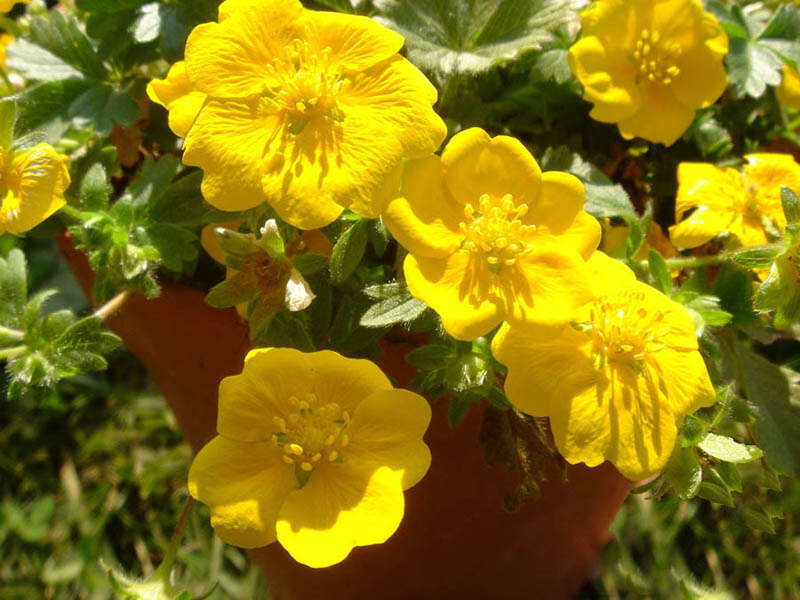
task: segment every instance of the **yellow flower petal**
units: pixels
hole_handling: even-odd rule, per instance
[[[517,263],[512,268],[504,269],[499,278],[507,305],[505,319],[514,324],[532,323],[550,325],[564,323],[572,318],[576,310],[587,303],[594,296],[594,288],[589,279],[586,264],[577,253],[566,251],[559,247],[560,238],[538,235],[530,248],[518,256]]]
[[[319,49],[330,48],[333,55],[342,68],[352,71],[361,71],[393,56],[402,48],[404,41],[402,36],[376,22],[368,17],[321,11],[304,11],[304,18],[313,32],[310,36],[316,39]]]
[[[797,70],[793,69],[787,64],[782,68],[782,80],[779,86],[775,87],[776,96],[781,103],[791,108],[800,109],[800,74]]]
[[[718,167],[714,165],[705,163],[681,163],[678,168],[678,177],[679,187],[676,202],[675,216],[678,221],[685,212],[697,207],[704,206],[713,208],[720,212],[728,212],[733,215],[733,207],[746,192],[745,185],[741,173],[735,169]]]
[[[670,239],[679,248],[693,248],[708,242],[720,233],[729,229],[735,216],[726,212],[722,212],[706,206],[701,206],[681,222],[669,228]]]
[[[640,110],[630,117],[619,121],[618,125],[621,135],[627,139],[635,137],[641,137],[650,141],[670,146],[682,136],[693,120],[695,115],[695,109],[688,107],[676,99],[674,92],[661,86],[651,85],[645,85],[640,87],[642,97]],[[653,117],[658,114],[658,118]]]
[[[260,94],[275,81],[266,66],[272,64],[273,58],[284,55],[284,50],[296,39],[305,37],[299,17],[304,13],[299,0],[263,0],[259,2],[242,3],[226,14],[224,21],[220,23],[207,23],[197,26],[190,34],[185,48],[187,74],[197,90],[218,98],[243,98]]]
[[[756,185],[756,209],[759,215],[771,218],[775,223],[779,230],[783,231],[786,224],[780,196],[780,186],[786,186],[800,194],[800,167],[792,155],[773,153],[756,153],[746,155],[747,164],[742,168],[748,183]]]
[[[728,53],[728,37],[715,17],[705,12],[694,24],[695,40],[706,40],[688,48],[690,49],[678,57],[675,64],[680,70],[681,75],[675,78],[673,85],[675,96],[689,108],[706,107],[717,101],[727,87],[729,78],[721,59]]]
[[[335,402],[344,410],[353,412],[362,400],[377,391],[392,389],[391,383],[378,367],[369,361],[346,358],[334,352],[324,351],[309,354],[287,348],[260,348],[247,353],[243,373],[225,378],[220,385],[219,407],[217,429],[221,435],[243,442],[256,442],[270,439],[275,430],[274,417],[286,418],[294,408],[287,402],[292,396],[302,399],[305,394],[313,394],[327,403]]]
[[[413,253],[422,256],[444,258],[458,249],[464,236],[459,230],[459,224],[464,217],[462,208],[450,195],[444,187],[440,158],[433,155],[426,158],[409,161],[404,167],[401,195],[388,203],[382,215],[384,223],[399,243]]]
[[[196,89],[187,76],[184,61],[179,61],[172,65],[165,79],[155,79],[148,83],[147,94],[151,100],[165,107],[169,112],[169,125],[173,132],[180,137],[185,137],[196,119],[206,100],[207,96]]]
[[[0,160],[0,169],[5,171],[0,178],[0,233],[10,232],[16,234],[21,234],[35,227],[65,205],[64,193],[70,184],[67,157],[57,153],[53,147],[45,143],[41,143],[30,150],[19,152],[14,156],[9,167],[4,168]]]
[[[355,74],[343,85],[337,100],[343,119],[336,128],[325,122],[311,122],[298,134],[280,139],[280,134],[267,150],[268,160],[262,173],[263,188],[273,207],[284,220],[303,229],[316,228],[327,224],[334,219],[326,209],[332,205],[347,207],[363,217],[375,218],[381,213],[386,199],[381,192],[382,185],[404,157],[417,157],[427,155],[437,148],[446,134],[446,126],[431,108],[427,89],[430,85],[408,61],[398,56],[361,73]]]
[[[454,198],[461,203],[476,202],[482,194],[499,197],[511,194],[516,204],[527,204],[533,209],[539,196],[542,176],[540,168],[532,156],[519,140],[506,136],[497,136],[492,138],[480,128],[471,128],[456,134],[450,141],[442,154],[442,164],[446,183]]]
[[[676,421],[669,404],[661,394],[653,378],[636,372],[626,366],[608,369],[606,382],[555,405],[551,420],[551,427],[557,447],[567,461],[574,464],[582,462],[591,467],[596,466],[606,460],[611,461],[624,476],[633,481],[642,480],[663,468],[673,451],[677,434]]]
[[[431,420],[431,410],[427,400],[419,395],[403,389],[377,391],[366,398],[356,407],[348,432],[351,442],[347,449],[347,461],[357,462],[360,467],[376,469],[383,465],[403,472],[403,490],[408,489],[420,481],[429,469],[431,458],[430,450],[422,440]]]
[[[204,446],[192,462],[188,477],[189,491],[194,498],[208,505],[211,510],[211,522],[217,535],[226,542],[244,548],[260,547],[274,542],[276,538],[275,525],[279,510],[287,496],[298,486],[293,467],[286,464],[281,460],[281,452],[271,443],[239,443],[218,435]]]
[[[594,104],[591,113],[592,118],[602,122],[617,122],[630,117],[637,111],[640,104],[640,95],[634,82],[636,73],[635,66],[629,60],[625,60],[624,53],[604,45],[598,37],[588,36],[581,39],[570,48],[568,56],[569,64],[572,71],[584,86],[584,98]]]
[[[581,209],[572,223],[565,231],[558,236],[558,243],[570,246],[575,250],[585,259],[589,259],[598,247],[602,236],[602,230],[599,223],[596,218]]]
[[[600,294],[626,285],[632,284],[636,281],[636,277],[633,271],[624,263],[609,256],[605,253],[600,251],[595,251],[586,262],[586,266],[589,274],[589,278],[596,290],[596,294]]]
[[[728,225],[727,230],[734,236],[735,236],[743,247],[757,246],[767,244],[769,240],[760,219],[745,216],[737,215],[732,222]]]
[[[493,339],[492,352],[495,358],[509,368],[504,385],[505,392],[513,404],[522,411],[533,416],[544,417],[551,415],[554,410],[553,405],[580,393],[593,386],[601,379],[583,347],[590,344],[589,339],[567,325],[555,326],[513,326],[505,322]]]
[[[417,298],[423,301],[440,315],[444,327],[449,334],[458,339],[465,340],[472,340],[489,332],[502,321],[502,299],[492,284],[493,280],[485,262],[473,259],[468,252],[458,251],[445,258],[432,258],[410,254],[404,260],[404,272],[410,292]]]
[[[667,347],[655,354],[652,363],[652,369],[659,376],[658,380],[665,390],[674,414],[690,414],[701,408],[713,405],[716,401],[716,396],[703,358],[699,352],[685,351],[680,351]],[[681,376],[674,376],[677,372]]]
[[[355,546],[384,543],[396,530],[404,513],[403,472],[381,467],[373,471],[361,470],[345,462],[340,464],[328,463],[316,470],[304,487],[289,494],[281,508],[276,526],[278,540],[296,561],[315,568],[325,567],[341,562]]]
[[[523,222],[547,227],[547,231],[555,235],[560,235],[573,225],[574,221],[583,210],[585,199],[585,188],[578,178],[568,173],[552,171],[541,174],[541,190],[539,198],[531,207]]]

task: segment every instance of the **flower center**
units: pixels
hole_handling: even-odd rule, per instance
[[[291,268],[287,262],[274,259],[264,252],[243,259],[244,270],[251,274],[257,281],[259,290],[261,291],[263,296],[267,299],[274,295],[278,304],[282,303],[287,280],[289,279]]]
[[[285,57],[273,59],[266,67],[268,74],[275,82],[265,90],[264,96],[270,104],[288,117],[293,133],[299,133],[311,119],[320,116],[327,117],[337,121],[341,119],[341,114],[336,105],[336,98],[344,82],[344,77],[340,70],[331,64],[332,48],[326,47],[320,51],[314,50],[305,40],[296,39],[287,47]]]
[[[532,225],[523,225],[522,219],[528,212],[528,204],[515,204],[512,195],[507,194],[499,198],[484,194],[479,197],[477,206],[467,203],[464,207],[465,221],[460,222],[460,229],[464,237],[463,248],[485,259],[493,272],[497,273],[504,266],[514,265],[518,254],[524,250],[523,233],[536,227]]]
[[[590,322],[577,326],[592,338],[593,344],[592,352],[597,368],[607,361],[627,364],[636,367],[646,358],[647,354],[657,351],[664,347],[663,337],[669,332],[669,326],[664,323],[665,313],[660,310],[652,311],[644,306],[645,296],[643,292],[634,290],[626,290],[613,295],[603,295],[594,301],[590,310]]]
[[[676,66],[675,62],[682,52],[681,47],[676,43],[665,43],[658,31],[651,31],[647,29],[643,29],[637,42],[633,55],[637,63],[637,82],[645,79],[652,83],[660,83],[664,85],[670,85],[674,79],[680,74],[680,69]]]
[[[350,421],[350,414],[335,403],[322,403],[315,394],[308,393],[299,398],[295,396],[288,398],[293,411],[286,419],[275,416],[273,422],[277,429],[271,439],[283,452],[283,459],[287,464],[294,465],[302,472],[310,473],[320,461],[334,462],[341,459],[341,450],[348,445],[349,439],[346,430]]]

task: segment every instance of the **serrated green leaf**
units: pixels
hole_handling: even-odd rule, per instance
[[[585,183],[586,194],[585,211],[598,218],[611,217],[622,217],[638,221],[639,216],[632,204],[627,194],[620,185],[600,185],[592,183]]]
[[[456,427],[463,419],[473,401],[461,396],[454,396],[450,401],[448,411],[448,422],[451,427]]]
[[[225,308],[248,302],[258,293],[258,288],[256,283],[250,274],[243,272],[239,272],[224,281],[211,288],[205,299],[206,303],[217,308]]]
[[[675,451],[668,462],[663,471],[663,476],[668,483],[672,486],[678,496],[684,499],[688,499],[693,497],[698,494],[703,477],[703,471],[696,454],[692,448],[688,448],[678,447]]]
[[[88,77],[101,80],[105,78],[107,74],[106,69],[91,43],[79,26],[77,19],[71,15],[58,11],[50,11],[47,18],[38,16],[32,19],[30,26],[30,37],[31,41],[80,71]]]
[[[75,127],[82,129],[93,127],[95,131],[101,134],[108,134],[115,125],[128,126],[134,124],[140,117],[141,111],[135,101],[126,93],[107,84],[97,84],[87,90],[79,96],[70,104],[68,113],[72,120]]]
[[[732,494],[725,482],[713,468],[707,468],[703,470],[703,480],[697,491],[697,496],[716,503],[722,504],[729,507],[734,507],[735,505]]]
[[[541,47],[542,43],[551,40],[553,31],[575,17],[570,0],[503,0],[491,3],[480,0],[375,0],[375,5],[380,15],[374,18],[382,24],[396,31],[405,37],[409,58],[414,64],[431,73],[441,81],[455,74],[474,74],[485,71],[500,60],[516,58],[522,51]]]
[[[775,534],[775,529],[772,517],[765,512],[761,507],[746,507],[742,509],[742,517],[747,525],[754,529],[771,534]]]
[[[53,144],[57,143],[70,126],[69,106],[80,96],[96,84],[92,81],[77,79],[70,79],[62,80],[59,76],[58,81],[49,81],[32,86],[20,92],[14,96],[17,102],[19,111],[16,132],[17,137],[35,131],[42,131],[45,135],[45,140]]]
[[[800,412],[790,404],[790,382],[779,368],[762,357],[740,346],[735,346],[734,351],[739,373],[739,381],[749,401],[753,405],[758,417],[755,428],[759,448],[764,452],[767,463],[779,473],[791,476],[800,474]]]
[[[138,13],[138,17],[134,25],[133,32],[134,39],[139,43],[145,43],[153,41],[159,37],[161,25],[160,6],[158,2],[151,2],[140,7]]]
[[[82,179],[78,197],[81,208],[88,211],[95,211],[107,209],[109,204],[109,199],[113,189],[108,180],[106,172],[102,164],[97,163],[91,166]]]
[[[453,348],[449,346],[439,345],[427,345],[413,350],[406,355],[406,361],[411,364],[421,369],[426,370],[439,369],[444,368],[451,359],[455,357],[455,352]]]
[[[708,455],[719,460],[732,463],[743,463],[750,462],[757,460],[763,456],[763,452],[756,446],[743,444],[736,441],[729,437],[712,433],[708,433],[703,440],[699,442],[698,447]]]
[[[728,488],[733,491],[739,492],[743,492],[742,480],[737,466],[734,463],[724,462],[719,464],[715,467],[718,473],[725,483]]]
[[[384,299],[373,305],[363,314],[360,320],[360,325],[364,327],[387,327],[399,323],[408,323],[420,316],[428,308],[424,303],[414,298],[406,288],[402,286],[397,288],[397,292],[393,295]]]
[[[370,220],[359,219],[341,234],[333,248],[330,263],[331,280],[335,285],[339,285],[349,278],[363,258],[367,243]]]
[[[794,190],[786,186],[781,186],[781,201],[785,217],[788,225],[800,223],[800,198]]]
[[[83,73],[57,56],[43,48],[25,39],[18,39],[7,47],[7,58],[5,62],[7,67],[21,73],[29,80],[49,82],[75,78],[83,78]]]

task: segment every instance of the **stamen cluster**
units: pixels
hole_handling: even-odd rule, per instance
[[[484,194],[478,200],[477,207],[472,204],[465,204],[464,209],[465,220],[458,225],[465,238],[462,247],[485,258],[491,268],[499,269],[503,266],[515,265],[518,254],[524,250],[523,233],[527,230],[536,228],[532,225],[523,225],[522,219],[528,212],[528,204],[515,204],[512,195],[507,194],[499,198]]]
[[[315,394],[307,393],[301,398],[291,396],[288,401],[294,410],[286,419],[277,416],[272,419],[277,430],[272,437],[273,443],[283,451],[283,460],[288,464],[294,464],[304,471],[311,472],[317,463],[323,460],[333,462],[341,459],[341,450],[349,444],[349,437],[346,431],[350,422],[350,414],[336,403],[322,403]]]
[[[641,32],[633,54],[637,62],[638,74],[639,79],[645,79],[652,83],[660,83],[664,85],[670,85],[674,79],[680,74],[680,70],[675,63],[676,59],[681,55],[683,49],[676,43],[665,43],[658,31],[651,31],[645,28]]]

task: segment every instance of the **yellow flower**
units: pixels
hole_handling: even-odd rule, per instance
[[[191,33],[186,46],[186,73],[194,89],[209,96],[186,138],[184,163],[204,169],[203,191],[207,200],[220,209],[235,211],[247,209],[268,201],[283,220],[303,229],[314,229],[334,221],[345,207],[367,218],[377,217],[382,209],[381,184],[402,159],[426,156],[437,148],[446,134],[446,126],[431,108],[437,97],[436,90],[412,64],[397,54],[403,43],[402,37],[365,17],[303,9],[298,0],[239,0],[228,7],[221,22],[202,24]]]
[[[0,206],[0,234],[8,232],[15,234],[20,234],[33,228],[65,205],[64,193],[70,182],[67,157],[57,153],[49,144],[41,143],[29,150],[16,152],[0,153],[0,198],[3,202]]]
[[[0,69],[6,71],[8,70],[5,65],[6,57],[6,49],[10,44],[14,42],[15,38],[11,35],[6,33],[0,33]]]
[[[780,84],[775,90],[778,100],[783,104],[791,108],[800,109],[800,73],[788,65],[784,65],[782,72],[782,80]]]
[[[504,324],[493,341],[493,351],[496,358],[509,367],[504,389],[510,401],[522,411],[534,416],[549,417],[556,445],[566,461],[594,467],[607,460],[612,462],[623,475],[636,482],[662,469],[674,449],[678,427],[685,415],[715,402],[715,394],[697,345],[693,321],[686,309],[652,288],[635,280],[632,271],[598,251],[589,262],[597,280],[609,290],[578,312],[572,324],[558,328],[517,328]]]
[[[370,361],[346,358],[331,351],[306,353],[284,348],[255,349],[247,355],[243,372],[221,381],[217,434],[196,456],[189,471],[189,493],[210,507],[212,527],[223,541],[245,548],[261,547],[277,540],[298,561],[312,567],[325,567],[342,561],[354,547],[385,542],[399,526],[404,510],[404,491],[419,482],[430,466],[430,451],[422,439],[432,415],[426,399],[409,391],[393,388],[387,377]]]
[[[584,98],[595,105],[590,113],[595,120],[617,124],[621,134],[628,139],[637,136],[671,146],[692,123],[696,110],[713,104],[725,90],[728,79],[722,61],[728,50],[728,38],[715,17],[704,10],[699,0],[597,0],[582,15],[582,37],[569,51],[570,68],[584,86]]]
[[[26,4],[31,0],[0,0],[0,13],[4,13],[8,12],[17,4]]]
[[[745,156],[747,163],[741,172],[732,168],[721,168],[711,164],[699,163],[680,163],[678,170],[679,187],[676,202],[676,220],[678,224],[670,228],[671,241],[678,247],[691,248],[704,244],[720,233],[727,231],[736,237],[743,247],[768,243],[767,231],[771,228],[782,233],[786,224],[780,197],[780,186],[786,186],[800,193],[800,168],[791,155],[760,153]],[[687,212],[689,217],[681,221]]]
[[[518,140],[504,136],[491,137],[482,129],[472,128],[455,135],[441,155],[407,162],[403,173],[402,196],[390,201],[382,217],[394,237],[410,251],[403,264],[409,291],[439,313],[446,331],[458,339],[470,340],[489,332],[502,321],[565,322],[575,309],[590,299],[591,287],[585,271],[585,260],[598,245],[601,231],[598,222],[582,210],[586,191],[578,179],[565,173],[551,172],[542,174],[536,161]]]
[[[186,75],[185,62],[181,61],[172,65],[165,79],[154,79],[147,86],[148,97],[153,101],[165,107],[169,112],[169,127],[177,136],[185,138],[196,119],[206,99],[206,95],[196,90]]]

